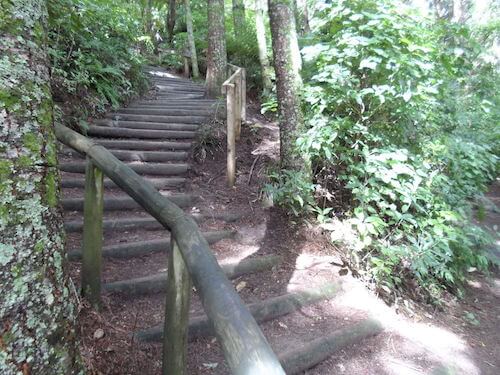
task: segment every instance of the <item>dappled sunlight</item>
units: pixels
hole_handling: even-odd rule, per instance
[[[339,308],[352,309],[365,313],[381,322],[388,334],[399,336],[404,343],[393,349],[401,354],[445,364],[454,366],[461,373],[472,374],[479,374],[479,370],[472,360],[470,351],[465,341],[453,332],[433,324],[412,321],[398,314],[359,283],[353,279],[349,283],[349,293],[345,293],[334,302]],[[410,363],[401,363],[400,360],[394,361],[386,361],[386,353],[381,353],[381,362],[386,364],[389,373],[400,374],[411,374],[417,367]]]
[[[149,71],[149,75],[150,74],[157,77],[175,78],[179,78],[177,75],[170,73],[166,71],[160,70],[155,70],[153,69]]]

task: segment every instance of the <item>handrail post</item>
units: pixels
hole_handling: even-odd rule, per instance
[[[183,56],[184,64],[184,76],[187,78],[191,77],[190,76],[190,68],[189,57],[185,56]]]
[[[246,70],[245,68],[241,68],[241,122],[244,124],[246,121]]]
[[[166,297],[164,337],[163,350],[163,358],[162,375],[187,375],[187,347],[189,320],[189,310],[191,283],[189,273],[184,261],[177,243],[172,236],[168,264],[167,297]]]
[[[89,157],[87,157],[85,180],[84,219],[82,261],[82,274],[81,287],[82,293],[90,302],[95,307],[99,307],[101,302],[100,296],[101,288],[102,238],[103,236],[102,226],[103,208],[103,195],[104,191],[103,182],[103,174],[101,170],[95,166]]]
[[[236,165],[236,154],[235,131],[236,124],[235,107],[235,84],[227,84],[226,89],[227,97],[226,95],[227,104],[226,102],[227,114],[227,172],[228,186],[233,187],[235,183]]]
[[[236,77],[235,82],[236,86],[235,91],[235,137],[236,141],[240,141],[241,123],[241,88],[242,82],[241,69],[238,71],[240,72]]]

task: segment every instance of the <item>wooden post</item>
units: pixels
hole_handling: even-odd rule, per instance
[[[98,308],[101,302],[100,298],[101,284],[102,241],[103,233],[102,227],[103,205],[103,172],[93,164],[90,158],[87,157],[85,185],[84,212],[83,246],[82,253],[82,294],[90,301],[93,306]]]
[[[187,346],[189,322],[189,310],[191,283],[188,270],[185,264],[177,243],[172,237],[171,244],[171,250],[169,254],[167,284],[166,312],[165,321],[163,351],[163,375],[187,375],[186,361],[187,357]]]
[[[190,69],[189,58],[187,56],[183,56],[184,62],[184,76],[187,78],[191,77],[190,76]]]
[[[235,91],[235,137],[236,141],[240,141],[241,123],[241,83],[242,85],[241,76],[241,70],[240,68],[240,72],[235,78],[235,86],[236,84]]]
[[[242,79],[241,90],[241,120],[244,125],[246,121],[246,70],[245,68],[241,68],[241,75]]]
[[[236,165],[236,154],[235,131],[235,84],[227,84],[226,87],[227,97],[226,95],[227,101],[226,105],[227,111],[227,172],[228,186],[233,187],[235,183]]]

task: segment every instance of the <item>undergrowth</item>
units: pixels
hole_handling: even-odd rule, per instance
[[[402,289],[411,289],[415,296],[429,302],[439,303],[443,288],[459,292],[469,269],[487,270],[488,262],[479,249],[488,242],[488,235],[470,222],[470,198],[482,193],[498,174],[499,136],[499,83],[498,66],[488,53],[487,32],[479,28],[429,20],[411,13],[401,3],[357,0],[348,2],[322,3],[311,23],[314,31],[303,51],[305,62],[305,80],[304,100],[306,104],[307,128],[298,138],[297,151],[313,169],[314,180],[310,181],[308,174],[288,171],[271,175],[271,183],[267,188],[276,201],[298,215],[314,213],[335,244],[341,244],[353,269],[392,298]]]
[[[83,131],[87,125],[87,118],[105,112],[108,107],[116,108],[121,104],[147,88],[147,80],[141,69],[144,60],[140,55],[142,29],[138,20],[140,11],[139,4],[122,1],[108,2],[110,1],[68,0],[57,1],[49,0],[48,4],[49,14],[49,32],[48,51],[51,62],[52,88],[54,99],[64,113],[62,117],[66,124]]]

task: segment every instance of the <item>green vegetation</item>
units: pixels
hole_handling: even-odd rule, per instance
[[[498,173],[500,101],[498,95],[500,86],[497,61],[487,53],[493,39],[494,24],[481,27],[423,18],[396,1],[371,0],[321,4],[311,23],[313,30],[302,51],[305,62],[304,81],[309,82],[303,94],[307,107],[307,130],[300,135],[295,151],[311,162],[314,170],[314,182],[294,172],[280,173],[269,188],[278,202],[292,209],[295,214],[315,212],[334,242],[341,243],[352,266],[387,292],[409,285],[417,286],[416,294],[437,301],[443,287],[459,287],[470,267],[486,270],[487,261],[478,249],[488,241],[486,234],[469,223],[470,207],[469,199],[483,192]]]
[[[104,112],[108,106],[116,107],[122,102],[146,88],[146,79],[141,70],[141,66],[146,60],[140,55],[141,50],[146,50],[151,43],[151,38],[145,35],[140,19],[141,9],[140,3],[117,0],[113,1],[68,0],[58,1],[49,0],[48,4],[49,12],[49,56],[51,60],[53,96],[65,112],[64,120],[74,126],[85,128],[87,117]]]

